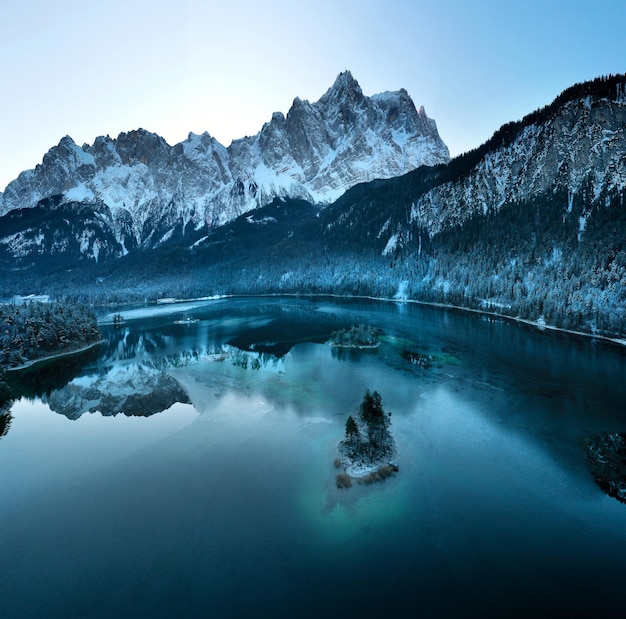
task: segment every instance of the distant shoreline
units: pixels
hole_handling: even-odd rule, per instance
[[[311,299],[326,298],[352,300],[366,300],[389,303],[421,305],[421,306],[465,312],[511,322],[528,326],[540,332],[548,331],[588,339],[601,341],[622,348],[626,348],[626,335],[622,338],[596,334],[559,327],[501,313],[449,304],[411,299],[398,299],[394,298],[354,295],[345,295],[333,293],[297,293],[292,292],[276,293],[267,292],[255,294],[233,294],[198,297],[183,299],[175,298],[167,303],[173,309],[178,303],[200,302],[230,299],[261,298],[265,297],[276,298],[287,297]],[[152,301],[147,305],[157,307],[157,301]],[[104,321],[98,322],[105,325]]]
[[[626,336],[623,338],[613,337],[562,328],[528,319],[483,310],[448,304],[410,299],[400,299],[381,297],[348,295],[328,294],[302,294],[298,293],[278,294],[269,293],[260,295],[241,295],[245,296],[273,296],[277,297],[288,296],[307,298],[327,297],[343,299],[368,300],[390,303],[400,304],[404,303],[444,309],[456,310],[462,312],[467,312],[526,325],[540,331],[550,331],[592,339],[596,339],[622,347],[626,347]]]
[[[613,337],[567,329],[531,320],[490,311],[442,303],[424,301],[413,299],[398,299],[394,298],[352,295],[342,295],[331,293],[321,293],[317,294],[309,293],[267,293],[255,295],[230,295],[234,297],[285,297],[316,298],[327,297],[340,299],[367,300],[399,304],[405,303],[441,309],[447,309],[476,314],[501,320],[505,320],[529,326],[541,332],[549,331],[591,339],[599,340],[622,347],[626,347],[626,338]]]

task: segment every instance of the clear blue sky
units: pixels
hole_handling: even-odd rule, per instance
[[[82,0],[0,0],[2,31],[0,39],[0,190],[22,170],[38,165],[46,151],[68,133],[79,144],[140,127],[161,134],[171,145],[186,138],[189,131],[210,133],[227,146],[232,139],[256,133],[275,111],[287,112],[295,96],[317,101],[343,69],[350,69],[367,95],[403,87],[437,121],[439,132],[454,156],[481,144],[500,126],[550,102],[558,93],[571,84],[605,74],[626,72],[626,3],[622,0],[530,0],[507,2],[500,0],[282,0],[213,2],[209,0],[111,0],[99,3]]]

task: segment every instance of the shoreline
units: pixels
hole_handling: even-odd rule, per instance
[[[99,340],[86,344],[78,348],[73,348],[69,350],[64,350],[48,355],[27,361],[19,366],[5,368],[1,368],[5,373],[13,372],[17,372],[29,369],[38,364],[71,356],[86,352],[99,346],[104,342],[101,338]]]
[[[344,461],[344,458],[340,454],[341,462],[340,469],[344,471],[350,478],[356,481],[362,480],[385,467],[397,467],[395,461],[396,455],[395,450],[391,458],[381,458],[374,461],[366,462],[362,460],[357,460],[349,462]]]
[[[380,347],[380,343],[378,343],[371,345],[342,344],[338,344],[333,342],[329,342],[329,346],[332,348],[346,349],[353,350],[372,350],[376,349]]]
[[[559,327],[545,323],[501,313],[456,305],[408,298],[402,299],[364,295],[356,295],[329,293],[301,293],[295,292],[274,293],[269,292],[253,294],[229,294],[187,298],[183,299],[175,298],[166,304],[173,308],[179,304],[194,302],[206,302],[230,299],[263,298],[277,298],[286,297],[310,299],[323,299],[366,300],[386,303],[403,304],[409,304],[468,313],[492,318],[530,327],[540,332],[549,332],[593,340],[598,340],[611,345],[615,345],[621,348],[626,348],[626,335],[622,337],[597,334]],[[150,308],[164,305],[156,300],[147,303],[144,307]],[[103,320],[98,320],[98,324],[109,324]]]
[[[490,311],[436,302],[423,301],[415,299],[401,299],[360,295],[343,295],[332,293],[263,293],[255,295],[228,295],[228,298],[285,297],[306,298],[314,299],[319,298],[326,298],[356,300],[367,300],[388,303],[403,304],[403,303],[470,313],[478,315],[511,322],[531,327],[540,332],[546,331],[594,340],[600,340],[609,344],[618,346],[626,349],[626,335],[622,338],[590,333],[568,329],[531,320]]]

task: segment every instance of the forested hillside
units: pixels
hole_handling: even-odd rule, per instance
[[[127,247],[127,253],[119,259],[94,262],[84,259],[73,266],[62,258],[47,261],[44,255],[29,255],[2,273],[5,291],[61,295],[87,302],[153,300],[159,297],[195,297],[209,295],[283,293],[362,295],[443,303],[531,320],[539,323],[616,337],[626,337],[626,74],[574,85],[545,107],[499,129],[484,145],[443,165],[421,167],[400,177],[355,185],[331,205],[314,205],[302,200],[279,198],[220,227],[185,230],[151,250]]]
[[[405,191],[399,182],[371,195],[359,191],[322,211],[301,201],[279,201],[256,212],[256,224],[247,215],[220,229],[192,250],[173,244],[148,253],[131,252],[124,259],[72,273],[71,279],[61,270],[38,291],[64,293],[85,302],[104,301],[122,302],[152,300],[161,297],[193,297],[216,294],[248,294],[281,293],[366,295],[444,303],[530,319],[561,327],[615,336],[626,334],[626,206],[624,193],[616,193],[586,218],[584,234],[579,223],[585,196],[572,201],[570,213],[562,210],[568,195],[554,194],[538,196],[524,203],[504,205],[499,211],[475,215],[461,226],[450,228],[432,237],[414,221],[407,225],[406,214],[393,202],[393,192]],[[397,228],[399,242],[393,247],[372,231],[383,228],[388,220],[387,229]],[[343,215],[351,210],[359,213],[348,218]],[[415,184],[415,178],[406,178],[407,184]]]

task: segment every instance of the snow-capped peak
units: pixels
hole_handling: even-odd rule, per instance
[[[156,223],[169,229],[177,223],[197,227],[223,224],[242,213],[270,202],[275,197],[303,198],[320,203],[332,201],[353,185],[370,179],[397,176],[424,164],[436,164],[449,160],[448,150],[422,108],[418,112],[405,90],[366,97],[350,71],[343,71],[318,101],[313,103],[297,98],[286,115],[276,111],[257,134],[234,141],[226,148],[206,132],[199,135],[190,132],[185,141],[171,147],[162,137],[143,129],[120,133],[117,138],[98,137],[92,146],[78,147],[68,135],[44,156],[42,164],[22,174],[6,188],[0,204],[0,215],[16,208],[31,207],[51,195],[63,195],[66,201],[84,201],[101,204],[108,207],[114,229],[122,221],[129,222],[137,244],[152,243]]]

